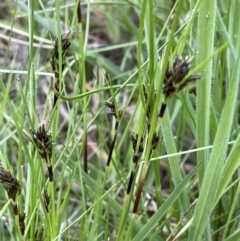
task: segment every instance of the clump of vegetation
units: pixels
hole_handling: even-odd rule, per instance
[[[215,1],[113,1],[69,2],[59,1],[24,4],[21,0],[2,3],[0,50],[0,88],[1,92],[0,115],[0,165],[1,225],[0,240],[136,240],[238,240],[239,155],[239,139],[238,92],[240,69],[240,46],[236,38],[240,33],[237,26],[239,1]]]

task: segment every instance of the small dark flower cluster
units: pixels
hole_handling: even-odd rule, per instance
[[[42,123],[39,127],[39,128],[37,131],[33,130],[29,130],[31,134],[31,138],[28,139],[34,144],[42,158],[43,158],[48,164],[52,157],[52,137],[51,133],[47,133],[45,129],[45,125],[43,124]]]
[[[21,193],[21,187],[19,181],[15,178],[12,175],[9,171],[6,171],[0,164],[0,182],[4,188],[7,192],[9,198],[12,199],[15,203],[16,197],[17,195]]]
[[[110,113],[114,116],[116,117],[116,112],[114,103],[111,101],[106,101],[105,104],[111,111]]]
[[[16,200],[17,194],[18,196],[21,192],[21,187],[19,181],[14,177],[12,175],[9,171],[7,171],[3,168],[1,164],[0,165],[0,182],[4,189],[7,191],[8,197],[11,200],[13,208],[13,212],[15,216],[19,215],[20,218],[20,216],[17,205]],[[24,232],[24,229],[21,230],[21,231],[23,235]],[[23,232],[22,231],[23,230]]]
[[[134,152],[136,152],[137,145],[138,135],[139,134],[133,133],[132,133],[130,137],[131,138]],[[142,137],[141,139],[138,152],[140,154],[143,152],[144,148],[144,141]]]
[[[168,67],[165,74],[163,90],[164,98],[165,98],[163,103],[162,104],[160,111],[158,115],[161,119],[163,117],[165,110],[167,106],[167,102],[168,102],[172,95],[183,89],[187,84],[188,83],[200,79],[200,75],[189,75],[190,69],[191,71],[192,66],[189,61],[187,56],[184,58],[180,58],[176,56],[173,63],[172,67],[168,66]]]
[[[164,80],[163,93],[164,93],[166,98],[167,98],[171,95],[183,89],[187,84],[189,82],[198,80],[201,77],[198,75],[191,75],[187,78],[186,78],[190,71],[192,67],[192,66],[189,61],[187,56],[184,58],[179,58],[177,55],[174,59],[173,66],[167,68]]]
[[[29,140],[33,143],[41,157],[45,160],[48,166],[49,178],[50,181],[53,181],[53,175],[51,162],[52,154],[52,137],[51,133],[47,133],[45,129],[45,125],[43,124],[42,124],[38,127],[40,128],[36,131],[34,130],[30,130],[30,133]]]
[[[143,86],[143,92],[145,101],[147,104],[148,98],[148,94],[147,89],[145,85],[146,84],[141,85]],[[151,109],[149,105],[147,108],[147,114],[146,112],[147,118],[149,120],[151,113],[150,115]]]
[[[119,109],[117,113],[116,108],[116,107],[113,102],[114,101],[106,101],[105,104],[110,110],[110,114],[111,114],[116,118],[120,117],[118,118],[120,118],[122,114],[122,111],[120,110]]]
[[[54,47],[52,55],[51,62],[52,69],[55,74],[55,78],[54,87],[57,92],[59,92],[59,85],[60,81],[59,76],[60,64],[59,62],[60,56],[58,43],[58,39],[57,37],[54,43]],[[70,36],[71,31],[70,31],[66,34],[61,35],[62,49],[61,57],[62,61],[62,71],[64,70],[66,62],[66,57],[69,51],[69,50],[71,43],[69,39],[69,34]],[[54,95],[54,107],[57,101],[57,95]]]
[[[132,158],[133,168],[131,172],[128,184],[127,190],[127,194],[130,194],[131,188],[135,175],[137,167],[138,162],[140,157],[144,150],[144,139],[145,138],[141,137],[138,149],[137,147],[137,143],[139,135],[133,132],[130,136],[132,143],[134,153]]]
[[[59,53],[58,38],[56,38],[54,43],[54,47],[51,60],[51,65],[57,79],[59,78]],[[65,34],[61,35],[62,49],[62,71],[64,70],[65,66],[65,59],[69,51],[69,50],[71,43],[69,40],[69,36],[71,32],[70,30],[67,34]]]
[[[20,230],[22,234],[23,235],[24,235],[25,229],[25,213],[21,214],[19,213],[16,201],[16,197],[21,193],[21,186],[18,180],[14,177],[12,175],[9,171],[7,171],[3,168],[1,164],[0,165],[0,182],[5,190],[7,191],[8,197],[10,200],[11,198],[13,208],[13,212],[15,216],[19,216],[19,220],[18,218]]]
[[[24,212],[23,214],[19,214],[19,224],[20,230],[22,234],[23,236],[25,232],[25,221],[26,215]]]
[[[107,166],[109,166],[111,161],[113,151],[117,137],[119,125],[121,116],[122,116],[122,111],[120,110],[118,110],[118,106],[112,101],[106,101],[105,104],[109,109],[110,107],[110,113],[114,116],[116,120],[114,130],[115,132],[114,137],[112,141],[109,149],[109,153],[107,162]]]
[[[44,190],[43,199],[44,205],[48,214],[49,211],[50,197],[45,189]]]

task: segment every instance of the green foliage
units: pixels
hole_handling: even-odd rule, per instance
[[[239,236],[239,167],[240,163],[239,110],[240,42],[239,1],[222,0],[134,1],[37,1],[7,0],[2,4],[0,50],[0,190],[1,204],[0,209],[1,225],[0,240],[158,240],[237,240]]]

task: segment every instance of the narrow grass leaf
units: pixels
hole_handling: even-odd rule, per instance
[[[157,210],[157,211],[141,229],[138,233],[133,239],[132,241],[139,241],[144,240],[147,236],[158,224],[158,223],[165,214],[166,214],[173,204],[181,194],[186,186],[189,182],[195,173],[199,166],[196,166],[181,182],[173,191],[168,197],[161,207]]]
[[[176,153],[177,152],[173,135],[171,128],[171,125],[168,110],[163,117],[163,122],[162,127],[164,138],[166,149],[168,154]],[[179,157],[177,156],[172,156],[174,157],[169,157],[169,164],[174,185],[176,187],[182,180]],[[187,195],[185,191],[183,191],[179,198],[179,200],[180,206],[184,214],[190,205]],[[190,214],[186,216],[190,218]]]
[[[189,234],[188,241],[197,240],[195,241],[201,240],[208,219],[210,215],[212,209],[214,205],[214,200],[222,171],[227,149],[227,145],[230,133],[232,126],[232,122],[234,114],[234,109],[236,101],[238,90],[238,80],[240,72],[240,54],[238,60],[235,65],[230,86],[229,87],[225,104],[217,132],[209,162],[203,181],[200,193],[198,202],[196,206],[196,210],[193,217],[193,222]]]

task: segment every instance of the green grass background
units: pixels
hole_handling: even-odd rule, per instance
[[[221,0],[190,0],[168,1],[161,0],[101,1],[81,1],[82,23],[77,22],[77,12],[79,1],[4,0],[1,4],[0,23],[0,158],[2,165],[18,179],[22,188],[21,193],[17,198],[19,213],[26,213],[24,236],[20,233],[18,217],[13,215],[11,204],[4,189],[0,188],[0,215],[1,219],[0,240],[189,240],[240,240],[239,217],[239,166],[240,162],[239,115],[240,33],[239,1]],[[200,74],[201,79],[191,84],[171,98],[159,130],[160,140],[150,159],[146,158],[151,150],[151,142],[157,122],[156,116],[163,100],[162,88],[166,69],[176,55],[192,58],[193,73]],[[66,59],[66,68],[60,72],[61,84],[61,96],[56,108],[52,110],[54,92],[53,88],[54,76],[50,63],[54,39],[71,30],[71,47]],[[54,183],[48,183],[46,165],[28,139],[29,129],[36,129],[44,122],[53,137],[53,163]],[[130,196],[126,194],[129,176],[134,167],[132,163],[133,151],[130,136],[132,132],[140,134],[144,132],[148,104],[153,110],[150,123],[150,132],[144,143],[145,150],[138,163]],[[104,104],[109,100],[113,100],[121,114],[116,142],[113,151],[110,166],[105,166],[115,132],[115,119]],[[142,171],[147,173],[137,214],[132,212]],[[153,216],[146,213],[146,193],[151,194],[156,208]],[[46,212],[43,201],[44,188],[50,196],[50,212]],[[142,84],[147,86],[149,100],[145,102]],[[84,162],[87,158],[89,171],[84,173]]]

